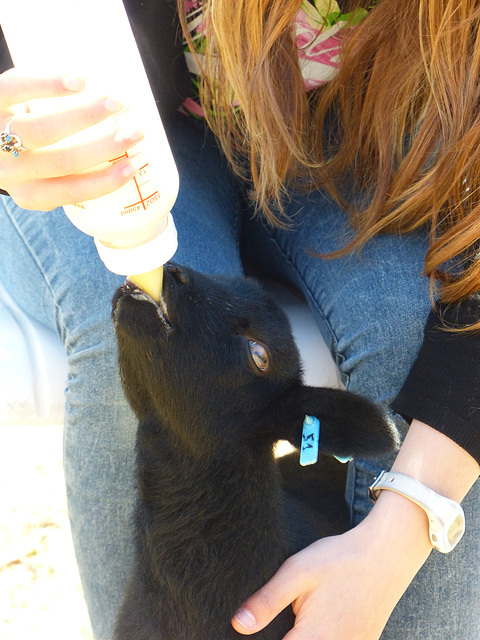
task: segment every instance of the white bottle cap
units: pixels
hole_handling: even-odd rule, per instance
[[[106,246],[97,238],[94,239],[99,254],[102,260],[108,269],[114,273],[121,275],[135,275],[149,272],[159,267],[169,261],[175,253],[178,245],[176,228],[170,212],[167,217],[167,224],[163,232],[145,243],[131,248],[115,248]]]

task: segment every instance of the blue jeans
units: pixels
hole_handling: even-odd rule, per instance
[[[294,217],[290,230],[275,230],[250,214],[237,181],[201,125],[179,116],[168,132],[181,177],[180,194],[173,212],[179,235],[179,249],[174,260],[208,273],[242,274],[242,259],[253,261],[262,272],[289,280],[303,291],[348,388],[385,403],[392,400],[402,385],[421,343],[423,326],[430,307],[428,283],[421,274],[427,242],[421,233],[406,237],[386,236],[375,238],[357,255],[331,261],[318,259],[307,250],[324,253],[337,248],[348,234],[345,214],[321,193],[294,196],[286,209]],[[60,209],[49,213],[22,211],[8,198],[0,198],[0,276],[6,288],[22,308],[59,333],[68,357],[64,447],[64,461],[69,511],[77,559],[96,640],[109,640],[132,557],[131,522],[135,491],[133,460],[136,421],[124,398],[117,371],[116,346],[110,319],[110,300],[123,278],[107,271],[99,259],[92,239],[75,229]],[[468,530],[459,547],[448,557],[434,552],[399,604],[381,637],[385,640],[480,640],[480,553],[479,482],[464,500]],[[376,461],[357,460],[350,465],[347,492],[353,523],[360,521],[370,508],[366,489],[381,468],[389,467],[391,459]],[[407,426],[398,418],[401,430]]]

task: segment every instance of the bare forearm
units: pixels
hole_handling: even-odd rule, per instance
[[[480,474],[480,467],[474,458],[449,438],[425,424],[414,420],[395,462],[391,470],[410,476],[443,496],[459,502],[463,499]],[[431,550],[431,545],[428,533],[428,519],[423,509],[405,497],[388,491],[382,492],[375,507],[365,523],[365,528],[371,531],[377,529],[379,539],[384,541],[386,551],[390,545],[397,558],[403,557],[404,568],[413,575],[421,566]]]
[[[383,554],[382,565],[387,576],[394,580],[395,586],[391,589],[397,592],[397,598],[408,586],[429,555],[432,549],[428,531],[428,519],[422,508],[403,496],[385,490],[380,496],[372,512],[358,528],[362,540],[374,535],[376,539],[377,553]],[[393,466],[392,471],[403,473],[419,481],[439,494],[458,502],[462,500],[478,477],[480,472],[480,467],[474,458],[449,438],[425,424],[414,420],[408,434]]]
[[[480,467],[476,460],[468,453],[449,438],[441,433],[421,422],[414,420],[396,460],[392,470],[406,474],[418,480],[441,495],[459,502],[463,499],[480,474]]]

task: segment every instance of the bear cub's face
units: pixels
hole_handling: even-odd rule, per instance
[[[171,424],[179,420],[184,424],[194,424],[200,415],[204,421],[228,422],[233,415],[251,415],[253,420],[257,411],[261,412],[287,389],[300,380],[300,360],[286,316],[257,283],[251,279],[207,276],[188,268],[169,264],[164,269],[163,300],[159,305],[133,284],[127,283],[118,290],[113,302],[113,315],[119,348],[119,364],[127,398],[141,420],[153,415]]]

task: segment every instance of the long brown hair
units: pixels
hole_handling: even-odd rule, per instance
[[[207,32],[207,47],[202,62],[201,101],[209,122],[233,166],[242,176],[249,176],[257,205],[274,223],[282,224],[281,202],[290,183],[325,187],[349,210],[357,235],[339,254],[358,249],[378,232],[407,233],[424,225],[431,244],[425,260],[425,272],[445,302],[456,302],[480,290],[480,18],[480,0],[376,0],[342,2],[342,9],[373,6],[364,20],[347,31],[343,46],[341,67],[336,77],[312,95],[304,91],[292,21],[302,0],[203,0]],[[363,194],[363,205],[357,197],[346,202],[345,185],[355,185],[356,195]],[[184,0],[178,2],[185,30]],[[335,133],[326,136],[326,118]],[[446,268],[447,263],[456,265],[454,270]]]

